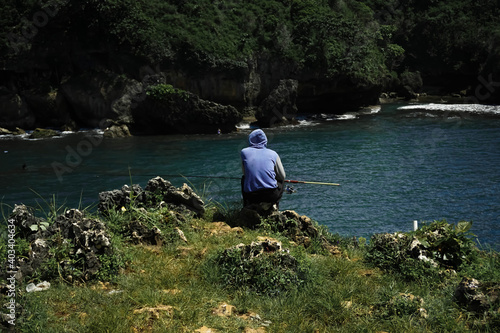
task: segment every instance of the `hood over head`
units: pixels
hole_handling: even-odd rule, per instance
[[[265,134],[261,129],[259,129],[252,131],[249,135],[249,142],[251,147],[259,148],[263,148],[267,146],[267,138]]]

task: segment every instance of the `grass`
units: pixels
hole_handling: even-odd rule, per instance
[[[307,249],[292,242],[284,234],[274,233],[269,226],[253,230],[221,229],[215,223],[221,215],[232,221],[231,210],[221,204],[212,204],[204,218],[190,217],[180,226],[189,242],[171,237],[160,245],[131,244],[122,232],[123,225],[135,219],[141,219],[161,228],[164,220],[170,216],[168,210],[140,210],[129,209],[124,213],[114,213],[100,219],[107,224],[115,247],[125,262],[119,273],[105,281],[77,282],[70,284],[62,280],[53,280],[50,290],[28,293],[24,290],[29,280],[17,285],[16,301],[20,309],[15,329],[20,332],[196,332],[204,326],[216,332],[312,332],[494,332],[499,326],[498,306],[490,310],[487,317],[475,315],[458,306],[453,299],[455,287],[461,279],[462,273],[433,279],[417,279],[410,281],[398,272],[377,268],[366,260],[370,247],[363,242],[358,244],[337,235],[342,252],[341,256],[323,255],[313,246]],[[227,284],[221,277],[221,270],[213,261],[225,250],[240,243],[249,244],[260,237],[277,238],[300,263],[307,263],[307,278],[299,287],[269,294],[247,288]],[[479,260],[464,269],[463,274],[476,275],[500,283],[500,260],[496,251],[482,251]],[[219,315],[224,304],[235,307],[230,315]],[[409,300],[405,295],[412,294],[417,299]]]

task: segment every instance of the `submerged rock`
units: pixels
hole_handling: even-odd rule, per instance
[[[13,134],[10,130],[3,128],[0,127],[0,135],[11,135]]]
[[[24,130],[18,127],[17,127],[13,130],[5,129],[7,128],[1,128],[0,126],[0,135],[22,135],[26,133]]]

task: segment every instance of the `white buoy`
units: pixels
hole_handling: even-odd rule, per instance
[[[415,232],[418,228],[418,222],[419,221],[415,220],[413,222],[413,229]]]

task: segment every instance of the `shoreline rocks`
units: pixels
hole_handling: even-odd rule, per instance
[[[54,130],[50,129],[47,129],[37,128],[30,134],[29,139],[39,139],[55,137],[60,135],[60,133]]]

